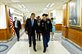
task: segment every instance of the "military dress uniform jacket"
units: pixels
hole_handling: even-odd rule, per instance
[[[42,19],[40,23],[41,31],[43,33],[51,32],[52,28],[52,24],[50,19],[47,19],[46,21]]]

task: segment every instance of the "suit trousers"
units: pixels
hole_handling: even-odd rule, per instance
[[[40,33],[40,32],[35,33],[37,34],[37,40],[41,41],[39,40],[41,40]]]
[[[17,28],[15,28],[15,30],[17,37],[18,42],[20,38],[19,29]]]
[[[28,35],[29,37],[29,44],[31,47],[32,43],[33,41],[33,47],[35,50],[36,44],[35,34],[31,34],[33,35]]]

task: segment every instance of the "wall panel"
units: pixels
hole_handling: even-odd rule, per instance
[[[62,31],[62,24],[57,24],[55,25],[56,31]]]
[[[80,31],[75,29],[69,28],[68,35],[68,39],[72,41],[78,45],[82,47],[82,31]]]
[[[64,16],[63,20],[62,33],[64,38],[65,36],[65,38],[70,40],[74,43],[81,47],[82,47],[82,29],[78,28],[79,29],[75,28],[69,27],[68,19],[69,21],[68,17],[69,19],[68,7],[68,3],[70,2],[66,3],[66,8],[62,9],[64,10],[63,14],[64,13],[63,17]],[[82,19],[82,16],[81,14],[81,18]],[[81,22],[82,22],[82,20],[81,19]],[[80,8],[82,9],[82,7]],[[80,11],[82,12],[82,10]],[[81,0],[81,2],[82,2],[82,1]],[[81,24],[81,25],[82,25],[82,24]]]

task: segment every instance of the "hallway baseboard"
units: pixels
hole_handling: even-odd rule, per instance
[[[62,42],[61,42],[63,46],[67,49],[68,49],[69,52],[71,52],[71,54],[82,54],[82,48],[71,41],[67,39],[62,37]]]

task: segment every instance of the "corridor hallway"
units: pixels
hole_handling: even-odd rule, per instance
[[[25,33],[21,36],[20,41],[16,42],[13,47],[9,50],[7,54],[12,54],[10,53],[15,54],[43,54],[43,44],[42,40],[40,41],[36,41],[37,43],[36,42],[37,46],[37,52],[34,52],[33,48],[32,47],[30,48],[28,44],[28,37]],[[55,41],[50,41],[49,44],[49,48],[48,46],[47,50],[45,54],[70,54],[70,52],[66,49],[64,48],[66,47],[62,46],[62,44],[58,41],[57,41],[53,40]]]
[[[35,13],[35,19],[37,20],[38,16],[39,16],[41,20],[45,17],[41,16],[44,14],[48,14],[48,17],[45,18],[53,19],[52,18],[55,20],[51,20],[51,21],[53,25],[53,26],[52,30],[56,30],[52,33],[54,33],[54,40],[53,42],[50,38],[49,47],[48,46],[47,50],[45,54],[82,54],[82,0],[0,0],[0,54],[43,54],[43,41],[41,37],[41,41],[36,41],[37,52],[34,52],[33,48],[31,47],[29,47],[28,39],[28,35],[24,32],[26,21],[27,19],[32,18],[31,15],[31,13]],[[17,20],[20,21],[21,26],[19,27],[21,27],[20,34],[20,41],[17,41],[17,36],[13,33],[15,33],[13,26],[13,22],[15,21],[15,17],[17,17]],[[19,24],[15,22],[15,23],[14,27],[15,25],[17,28],[16,24]]]

